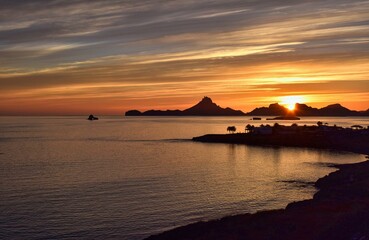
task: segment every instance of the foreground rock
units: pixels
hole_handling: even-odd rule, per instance
[[[179,240],[190,239],[194,240],[217,239],[230,239],[234,240],[239,239],[282,239],[286,240],[305,239],[369,239],[369,162],[367,161],[362,163],[337,166],[339,170],[317,181],[316,185],[320,190],[315,194],[313,199],[289,204],[285,209],[259,212],[255,214],[245,214],[227,217],[217,220],[206,222],[200,222],[179,228],[154,236],[146,238],[152,240],[165,240],[174,239]]]
[[[298,202],[291,203],[284,209],[264,211],[253,214],[243,214],[206,222],[200,222],[181,227],[147,238],[151,240],[207,240],[211,239],[226,240],[250,239],[254,240],[261,239],[305,240],[316,239],[337,239],[364,240],[369,238],[369,161],[353,164],[337,165],[338,170],[318,180],[315,185],[319,190],[312,199]],[[296,135],[277,136],[269,136],[245,134],[207,135],[193,139],[196,141],[238,143],[262,145],[267,141],[267,145],[308,147],[331,148],[365,154],[369,154],[369,142],[367,134],[347,134],[343,136],[319,135],[312,134],[304,137]]]

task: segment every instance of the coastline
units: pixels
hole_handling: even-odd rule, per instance
[[[337,170],[317,180],[314,185],[319,189],[314,195],[312,199],[289,203],[285,209],[281,209],[261,211],[253,214],[246,213],[203,222],[199,222],[180,227],[146,238],[147,240],[192,239],[269,239],[363,239],[369,239],[369,160],[358,163],[333,165]],[[284,140],[270,138],[264,145],[265,136],[252,140],[245,138],[245,134],[220,134],[216,135],[206,135],[192,139],[203,142],[279,146],[308,147],[348,151],[360,154],[369,155],[369,145],[368,136],[358,138],[338,139],[327,135],[319,138],[307,138],[302,141],[298,141],[290,136]]]
[[[301,148],[307,148],[324,149],[344,151],[369,155],[369,130],[366,129],[362,131],[345,131],[315,132],[311,133],[301,132],[295,132],[291,134],[258,134],[246,133],[224,134],[209,134],[193,138],[192,140],[197,142],[212,143],[242,144],[260,146],[296,147]]]

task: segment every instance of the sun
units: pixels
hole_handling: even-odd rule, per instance
[[[286,107],[291,111],[293,111],[295,108],[295,103],[293,104],[288,104]]]
[[[285,107],[291,111],[294,111],[295,109],[296,103],[303,103],[305,99],[301,96],[284,96],[280,98],[281,100],[281,104],[285,106]]]

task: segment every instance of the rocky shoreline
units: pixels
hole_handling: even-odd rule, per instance
[[[286,240],[293,239],[343,239],[362,240],[369,239],[369,160],[360,163],[335,165],[338,170],[318,180],[315,185],[319,190],[312,199],[291,203],[284,209],[263,211],[252,214],[242,214],[204,222],[199,222],[178,228],[156,235],[148,237],[147,240],[197,240],[217,239],[221,240],[256,239],[282,239]],[[357,141],[349,142],[353,139],[329,141],[334,145],[310,145],[307,147],[313,147],[337,149],[363,154],[369,154],[369,142],[365,136],[362,140],[361,136]],[[225,135],[208,135],[198,138],[194,141],[238,143],[248,144],[252,141],[256,145],[259,140],[246,140],[237,134],[229,134]],[[266,145],[274,145],[281,142],[280,146],[294,146],[300,147],[304,142],[313,144],[316,139],[293,141],[297,139],[288,139],[283,142],[271,140]]]

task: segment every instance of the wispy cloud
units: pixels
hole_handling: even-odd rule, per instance
[[[162,107],[164,99],[174,98],[173,107],[184,106],[186,101],[193,100],[204,95],[214,95],[226,102],[237,101],[240,108],[248,110],[258,103],[271,101],[281,95],[292,94],[310,94],[310,100],[322,103],[329,103],[335,93],[350,94],[351,105],[356,108],[364,108],[369,102],[365,85],[369,79],[369,15],[369,1],[349,1],[345,0],[303,1],[258,1],[226,0],[184,1],[150,0],[137,1],[109,0],[105,1],[91,0],[62,1],[52,0],[48,1],[38,0],[32,1],[3,1],[0,11],[0,84],[2,91],[0,112],[8,114],[15,103],[30,102],[30,109],[38,104],[31,105],[32,101],[49,100],[49,105],[64,100],[66,105],[71,101],[78,101],[84,108],[87,102],[99,99],[116,111],[120,101],[144,108],[146,103],[145,99],[156,99],[150,102]],[[351,86],[347,83],[356,82]]]

